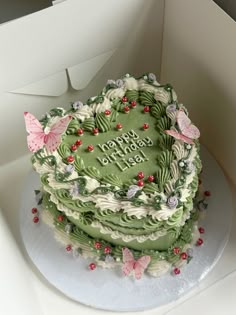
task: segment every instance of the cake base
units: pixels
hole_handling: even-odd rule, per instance
[[[23,193],[20,214],[20,223],[22,238],[29,257],[49,283],[70,298],[86,305],[104,310],[121,311],[139,311],[153,308],[174,301],[198,284],[214,266],[222,254],[228,240],[233,212],[229,187],[223,173],[213,158],[206,150],[202,147],[203,172],[202,177],[205,188],[211,191],[212,195],[206,213],[206,217],[201,223],[205,230],[204,239],[204,246],[194,247],[193,258],[189,264],[181,268],[181,274],[176,276],[168,274],[158,278],[152,278],[145,274],[141,280],[135,280],[129,277],[123,277],[120,269],[103,269],[99,267],[92,271],[88,267],[91,260],[73,256],[71,252],[67,252],[54,238],[53,230],[41,221],[35,225],[32,221],[33,216],[30,209],[36,206],[34,190],[39,188],[39,179],[38,174],[32,172],[27,178]]]

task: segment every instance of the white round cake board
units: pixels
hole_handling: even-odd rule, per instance
[[[86,305],[104,310],[121,311],[137,311],[149,309],[171,302],[188,292],[201,281],[214,266],[222,254],[229,236],[233,212],[230,190],[222,171],[216,162],[206,149],[202,148],[203,172],[202,177],[204,188],[210,191],[212,195],[209,199],[209,203],[205,218],[201,224],[205,229],[205,234],[203,234],[204,244],[194,248],[193,258],[189,264],[181,268],[181,274],[176,276],[167,274],[159,278],[154,278],[146,275],[140,280],[122,276],[121,271],[117,269],[105,269],[98,267],[92,271],[88,269],[88,264],[93,261],[79,257],[75,258],[72,254],[67,252],[54,238],[52,229],[42,222],[36,224],[32,223],[33,216],[30,209],[36,205],[34,190],[39,188],[39,175],[33,172],[27,178],[23,194],[20,217],[21,232],[24,244],[29,256],[42,275],[56,288],[70,298]]]

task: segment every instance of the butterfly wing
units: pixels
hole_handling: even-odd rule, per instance
[[[71,121],[72,117],[71,116],[68,116],[64,117],[60,119],[54,124],[52,125],[50,129],[50,133],[56,134],[61,136],[66,130],[70,121]]]
[[[24,114],[26,129],[29,134],[27,137],[27,141],[28,147],[31,152],[35,152],[42,148],[44,145],[44,139],[45,135],[43,131],[43,128],[39,121],[31,114],[27,112],[24,113]]]
[[[122,267],[122,271],[125,276],[129,275],[130,273],[134,268],[135,261],[132,253],[128,248],[123,248],[122,253],[123,251],[123,263],[124,263]]]
[[[134,273],[135,277],[137,280],[141,278],[145,270],[150,262],[151,258],[150,256],[143,256],[139,258],[136,262],[134,268]]]
[[[183,110],[179,110],[177,116],[177,122],[181,132],[183,135],[191,139],[197,139],[200,137],[200,133],[199,129],[195,126],[184,112]]]
[[[46,146],[47,150],[51,153],[57,149],[60,144],[62,139],[61,135],[65,132],[71,119],[71,117],[70,116],[66,116],[57,121],[50,129],[50,131],[47,137]]]
[[[173,137],[178,140],[180,140],[184,141],[184,142],[189,144],[193,144],[193,141],[188,137],[173,130],[165,130],[165,133],[172,136]]]
[[[43,128],[41,124],[35,117],[35,116],[27,112],[24,112],[24,116],[25,120],[26,129],[29,134],[34,133],[43,133]]]

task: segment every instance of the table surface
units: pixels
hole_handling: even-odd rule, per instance
[[[0,307],[0,313],[6,315],[18,314],[26,315],[34,313],[41,315],[59,315],[68,313],[72,315],[80,313],[92,315],[101,314],[105,312],[84,306],[69,299],[48,284],[46,280],[40,275],[32,264],[28,259],[21,241],[19,227],[19,204],[21,196],[21,192],[27,175],[31,170],[31,166],[29,160],[30,154],[19,159],[0,168],[0,206],[1,208],[0,213],[9,226],[10,231],[8,234],[6,226],[1,227],[0,236],[0,244],[7,244],[7,254],[2,256],[0,263],[0,294],[3,298]],[[236,301],[233,297],[233,292],[236,292],[236,253],[235,249],[236,239],[236,223],[234,218],[229,241],[224,251],[223,255],[215,267],[197,287],[179,300],[167,305],[151,310],[143,312],[137,312],[136,314],[154,315],[171,314],[169,315],[187,314],[190,310],[192,315],[201,313],[204,314],[224,314],[231,315],[235,314]],[[9,261],[8,253],[12,248],[16,257],[12,257]],[[236,203],[236,192],[232,190],[234,210]],[[113,314],[113,312],[106,312],[106,314]],[[8,289],[11,294],[7,294]],[[9,239],[13,236],[11,242]]]

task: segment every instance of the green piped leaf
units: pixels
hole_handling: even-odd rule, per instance
[[[95,122],[94,117],[90,117],[86,119],[85,119],[81,126],[82,126],[83,129],[87,131],[92,131],[95,127]]]
[[[136,90],[127,90],[126,93],[126,97],[127,97],[129,101],[135,101],[137,102],[139,98],[139,92]]]
[[[77,156],[76,154],[74,163],[75,169],[78,171],[76,172],[81,172],[84,168],[85,167],[83,159],[78,155]]]
[[[121,180],[117,175],[111,174],[109,175],[107,175],[102,178],[102,182],[108,183],[115,186],[121,187],[123,184]]]
[[[93,178],[100,180],[101,179],[101,175],[99,170],[96,168],[92,166],[88,166],[90,167],[87,167],[82,171],[84,175],[86,175]]]
[[[70,154],[71,156],[71,151],[69,145],[68,145],[63,142],[64,143],[61,143],[57,150],[60,156],[64,159],[66,159]]]
[[[169,130],[171,126],[171,119],[169,117],[165,116],[163,117],[162,118],[158,120],[157,125],[157,129],[158,127],[159,131]]]
[[[154,115],[154,117],[159,119],[161,117],[164,115],[165,115],[165,109],[163,105],[159,102],[156,103],[158,104],[154,104],[151,108],[151,113],[153,117]]]
[[[78,120],[76,119],[72,119],[69,124],[66,132],[68,134],[76,134],[78,129],[80,128],[80,124]]]
[[[167,134],[166,135],[163,131],[163,133],[161,133],[159,139],[158,137],[159,145],[162,147],[160,148],[171,150],[172,146],[174,143],[174,138],[171,136]]]
[[[150,92],[145,91],[141,91],[140,94],[140,101],[142,105],[147,106],[152,106],[156,104],[156,101],[154,97],[154,94]]]
[[[165,167],[170,168],[170,166],[173,160],[173,155],[171,151],[165,150],[166,151],[162,151],[158,157],[158,161],[159,165],[163,168]]]
[[[102,132],[106,132],[110,130],[111,129],[110,118],[110,117],[106,115],[102,112],[102,113],[97,114],[95,119],[95,123],[98,129]]]
[[[117,118],[119,115],[119,114],[116,110],[112,109],[111,108],[110,121],[112,122],[116,122]]]
[[[157,172],[157,178],[159,185],[160,192],[161,191],[165,190],[164,189],[164,187],[166,183],[170,178],[171,176],[170,177],[170,172],[167,168],[163,167],[165,168],[159,168],[159,170]]]
[[[148,183],[144,185],[143,190],[145,193],[152,193],[159,192],[159,186],[155,183]]]

